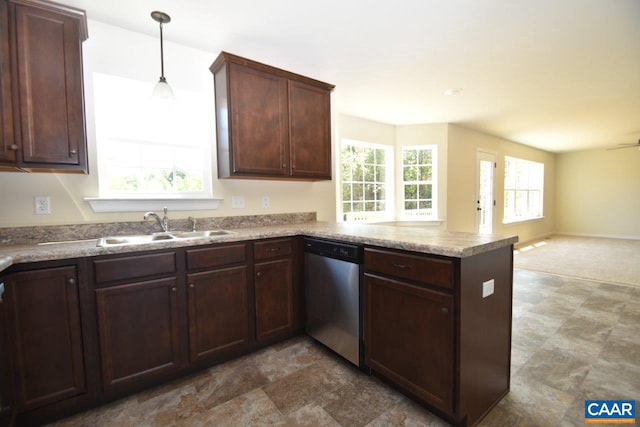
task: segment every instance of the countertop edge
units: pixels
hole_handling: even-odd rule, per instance
[[[265,226],[231,229],[232,234],[222,236],[123,246],[97,247],[95,239],[85,241],[39,245],[20,245],[0,247],[0,273],[12,265],[32,262],[49,261],[165,249],[227,243],[239,241],[282,237],[303,236],[335,240],[369,246],[374,246],[458,258],[465,258],[514,244],[518,241],[518,236],[489,236],[470,233],[451,232],[404,227],[384,226],[322,222],[311,223]],[[428,240],[432,240],[437,243],[424,243]]]

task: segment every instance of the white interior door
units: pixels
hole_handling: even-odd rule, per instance
[[[494,187],[494,176],[496,164],[496,154],[482,151],[477,151],[477,171],[476,216],[476,231],[479,233],[485,233],[489,234],[493,232],[493,221],[495,208]]]

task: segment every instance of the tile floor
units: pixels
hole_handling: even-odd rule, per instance
[[[58,422],[58,426],[255,426],[271,425],[294,426],[447,426],[443,421],[374,378],[363,374],[305,337],[299,337],[261,351]],[[514,279],[512,366],[511,392],[481,422],[479,426],[584,426],[583,403],[585,399],[640,399],[640,288],[605,284],[549,275],[516,269]]]

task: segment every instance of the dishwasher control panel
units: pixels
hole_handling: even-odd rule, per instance
[[[317,239],[304,238],[305,252],[315,253],[319,255],[330,257],[347,261],[354,263],[361,264],[363,259],[363,250],[361,246],[354,245],[340,242],[336,242]]]

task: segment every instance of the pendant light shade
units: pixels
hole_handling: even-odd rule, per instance
[[[163,42],[163,24],[168,23],[172,20],[169,15],[163,12],[157,11],[153,11],[151,14],[152,19],[159,23],[160,29],[160,49],[161,71],[161,75],[153,90],[153,96],[164,98],[175,98],[173,91],[169,84],[168,84],[164,75],[164,65]]]

